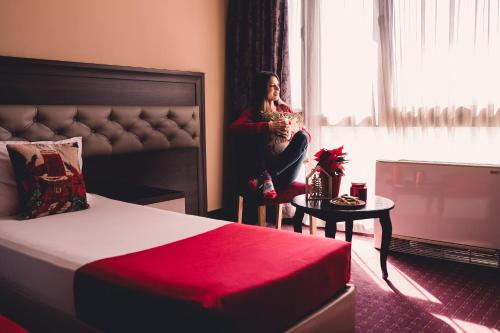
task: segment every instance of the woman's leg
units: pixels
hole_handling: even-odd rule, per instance
[[[288,167],[285,171],[280,174],[273,177],[274,183],[278,191],[278,193],[281,188],[285,187],[291,183],[296,179],[301,168],[303,163],[303,160],[305,156],[305,153],[300,159],[293,164]]]
[[[270,163],[270,167],[273,180],[277,188],[285,186],[291,183],[297,176],[300,169],[308,147],[308,136],[302,131],[295,133],[295,134],[287,148]]]

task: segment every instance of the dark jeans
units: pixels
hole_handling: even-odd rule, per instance
[[[251,143],[242,151],[249,151],[253,148],[253,153],[245,155],[239,159],[240,170],[239,171],[242,176],[240,187],[246,189],[248,185],[247,183],[248,179],[260,176],[264,170],[268,170],[272,178],[274,186],[278,189],[282,188],[290,184],[297,176],[306,153],[308,145],[308,135],[304,132],[299,130],[294,136],[285,150],[279,155],[266,160],[266,153],[262,148],[266,142],[258,142],[258,149],[255,142]]]
[[[267,163],[269,172],[270,172],[274,185],[278,190],[288,185],[296,179],[304,159],[308,145],[308,137],[306,133],[302,131],[295,133],[295,134],[287,147],[283,152]]]

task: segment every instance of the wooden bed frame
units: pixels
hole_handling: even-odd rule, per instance
[[[175,71],[54,61],[0,56],[0,105],[96,105],[119,106],[198,106],[200,130],[199,147],[160,150],[156,151],[141,152],[141,161],[125,154],[115,154],[113,160],[106,156],[90,156],[84,151],[84,176],[88,184],[105,179],[112,179],[117,170],[121,170],[122,176],[134,183],[159,186],[185,192],[186,198],[186,213],[206,216],[207,210],[206,191],[204,77],[204,73]],[[145,160],[156,169],[148,172],[140,172]]]
[[[2,301],[0,304],[0,312],[6,314],[12,319],[21,324],[32,333],[61,332],[84,333],[99,333],[100,331],[78,320],[72,316],[47,306],[14,289],[3,281],[0,281],[0,298]],[[345,289],[337,295],[328,303],[283,333],[353,333],[355,330],[354,324],[355,316],[355,304],[356,290],[353,284],[348,284]]]
[[[183,72],[88,64],[6,57],[0,57],[0,105],[107,105],[122,106],[126,105],[159,106],[170,105],[199,107],[200,133],[200,147],[159,150],[140,152],[141,159],[136,163],[127,163],[134,158],[130,154],[86,155],[84,149],[84,172],[86,181],[98,181],[113,174],[116,164],[127,164],[129,169],[128,176],[135,183],[160,185],[169,188],[184,191],[186,195],[186,209],[188,213],[206,215],[205,133],[204,124],[204,75],[200,73]],[[45,305],[18,290],[8,282],[0,280],[0,310],[33,332],[61,331],[82,332],[97,332],[96,330],[80,322],[73,317]],[[354,332],[355,287],[349,284],[342,292],[321,308],[285,332],[287,333],[319,332]],[[145,175],[140,171],[145,158],[155,167]],[[3,124],[0,118],[0,130]],[[186,176],[190,174],[198,177]],[[186,169],[192,170],[186,173]]]

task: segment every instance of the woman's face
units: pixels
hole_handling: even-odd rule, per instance
[[[274,76],[271,76],[268,81],[267,92],[267,99],[270,101],[275,101],[279,100],[280,96],[280,90],[279,83],[278,79]]]

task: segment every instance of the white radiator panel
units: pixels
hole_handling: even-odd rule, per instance
[[[391,217],[393,228],[393,237],[401,236],[421,239],[421,241],[453,243],[461,245],[493,249],[500,249],[500,165],[483,165],[453,164],[407,161],[376,161],[376,194],[390,198],[395,202],[395,207],[391,212]],[[380,235],[380,228],[376,222],[375,227],[375,235],[376,247],[379,247]]]

